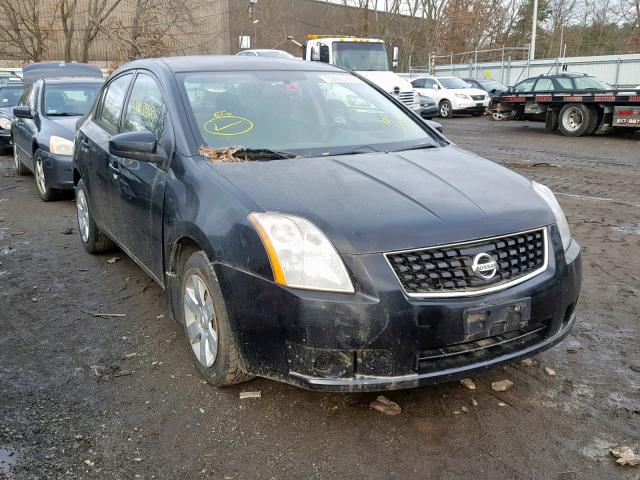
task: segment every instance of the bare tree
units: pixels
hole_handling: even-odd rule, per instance
[[[59,0],[57,8],[62,26],[64,38],[64,60],[68,62],[72,61],[72,44],[75,32],[75,14],[78,0]]]
[[[116,8],[121,2],[121,0],[87,0],[87,8],[84,12],[85,20],[80,45],[80,61],[87,62],[89,57],[89,50],[93,41],[104,28],[104,25]]]
[[[0,0],[0,14],[4,17],[3,26],[0,30],[0,42],[13,49],[24,59],[36,62],[41,61],[47,49],[47,45],[51,32],[51,27],[55,19],[47,15],[39,0]]]

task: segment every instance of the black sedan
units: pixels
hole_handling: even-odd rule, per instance
[[[49,78],[38,80],[27,86],[18,106],[14,108],[14,119],[12,125],[12,132],[14,147],[14,159],[16,170],[22,176],[30,171],[34,173],[38,194],[43,201],[50,201],[56,199],[60,191],[74,189],[71,165],[74,146],[75,126],[78,119],[89,111],[103,82],[101,78]]]
[[[420,106],[421,108],[420,113],[423,118],[427,119],[431,119],[434,117],[439,115],[439,108],[436,104],[435,100],[425,95],[419,94],[420,102]]]
[[[313,389],[355,391],[404,388],[443,381],[534,354],[559,342],[573,327],[581,277],[580,246],[572,239],[566,219],[550,189],[453,145],[390,95],[352,73],[329,65],[294,60],[207,56],[140,60],[122,66],[109,78],[92,110],[78,125],[74,163],[79,234],[84,247],[89,253],[103,252],[117,244],[166,291],[173,317],[184,327],[196,369],[210,383],[221,387],[259,375]],[[342,104],[331,90],[348,90],[352,100]]]
[[[545,92],[545,93],[557,91],[562,92],[580,92],[609,91],[614,90],[612,86],[594,77],[583,74],[576,74],[564,73],[566,74],[544,75],[528,78],[518,83],[508,91],[521,93],[528,92]]]
[[[0,153],[2,153],[8,149],[12,148],[11,124],[11,120],[13,116],[13,107],[17,105],[23,92],[23,83],[11,82],[0,85]]]

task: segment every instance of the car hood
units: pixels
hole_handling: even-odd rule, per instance
[[[554,217],[544,201],[533,191],[529,180],[499,165],[453,146],[392,153],[361,154],[357,155],[241,163],[217,164],[213,167],[264,210],[293,214],[309,219],[329,237],[340,252],[360,254],[418,248],[517,232],[553,223]]]
[[[467,95],[480,95],[487,96],[488,92],[484,90],[476,88],[465,88],[461,89],[445,89],[447,92],[460,93]]]
[[[56,131],[51,133],[60,136],[69,140],[74,140],[76,127],[76,124],[80,116],[52,117],[50,116],[46,118],[57,126]]]
[[[393,72],[389,71],[357,71],[357,73],[389,93],[393,93],[395,88],[398,87],[401,92],[409,91],[413,91],[413,86],[406,80],[400,77]]]

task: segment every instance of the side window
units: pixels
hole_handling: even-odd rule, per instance
[[[557,78],[557,80],[561,88],[565,90],[573,90],[574,88],[573,82],[572,79],[568,78]]]
[[[111,134],[117,134],[122,108],[124,102],[127,90],[132,78],[133,74],[126,74],[112,81],[106,88],[102,96],[102,104],[94,120],[105,130]]]
[[[414,88],[424,88],[425,86],[425,79],[416,79],[411,82]]]
[[[538,92],[545,91],[550,91],[554,90],[553,83],[551,79],[547,78],[539,78],[535,86],[534,91]]]
[[[434,89],[438,88],[438,84],[436,80],[432,79],[425,79],[425,83],[424,88],[433,89]]]
[[[21,106],[25,106],[29,105],[29,98],[33,89],[33,84],[30,84],[24,91],[19,101],[18,105]]]
[[[143,74],[139,74],[136,79],[132,89],[127,106],[122,128],[123,132],[143,131],[146,130],[152,132],[159,141],[164,130],[167,108],[160,89],[154,79],[147,75]]]
[[[534,77],[533,79],[529,79],[522,82],[518,84],[514,87],[514,91],[517,92],[528,92],[532,91],[533,85],[536,80]]]

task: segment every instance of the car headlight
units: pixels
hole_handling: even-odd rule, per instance
[[[0,119],[0,128],[5,129],[10,129],[11,127],[11,120],[3,117],[1,118]]]
[[[567,251],[572,239],[570,229],[566,217],[553,192],[545,185],[532,181],[532,187],[545,201],[554,214],[561,237],[564,250]]]
[[[50,152],[54,154],[65,155],[73,155],[74,146],[74,142],[70,140],[61,137],[55,136],[50,136]]]
[[[277,213],[252,213],[248,217],[257,230],[267,251],[276,283],[289,287],[316,290],[351,293],[355,291],[343,262],[339,255],[327,237],[314,225],[306,219],[295,216]]]
[[[469,98],[466,94],[460,93],[455,93],[455,96],[462,99],[468,100]]]

